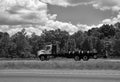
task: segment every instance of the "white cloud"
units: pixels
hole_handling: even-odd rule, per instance
[[[8,32],[11,36],[12,35],[18,32],[19,31],[21,31],[24,27],[27,33],[27,35],[31,35],[32,33],[36,33],[37,35],[41,35],[42,31],[43,30],[44,30],[43,26],[37,25],[0,25],[0,31],[4,32]],[[47,28],[46,27],[46,29],[47,29]]]
[[[86,5],[93,5],[94,8],[102,10],[108,10],[119,11],[120,9],[120,0],[82,0],[84,1],[81,0],[77,3],[73,3],[71,2],[75,0],[41,0],[42,2],[47,3],[53,5],[61,6],[65,7],[69,6],[73,6]]]
[[[41,35],[42,32],[43,31],[38,28],[30,27],[28,28],[26,28],[27,35],[31,35],[32,33],[36,33],[36,35]]]
[[[118,15],[116,17],[105,19],[101,22],[104,24],[114,24],[118,22],[120,22],[120,0],[93,0],[95,1],[93,5],[92,3],[93,7],[94,7],[101,10],[111,10],[115,12],[118,12]]]
[[[113,24],[112,19],[104,19],[102,22],[102,23],[107,24]]]
[[[66,7],[71,5],[69,2],[69,0],[41,0],[42,2],[47,3],[54,5],[56,5]]]
[[[57,16],[57,14],[52,14],[54,15],[48,14],[48,18],[51,20],[55,20]]]
[[[47,9],[47,4],[43,3],[38,0],[0,0],[0,11],[1,9],[0,14],[0,24],[6,25],[8,24],[9,26],[9,24],[13,25],[16,24],[14,25],[23,24],[37,24],[42,23],[47,20],[48,20],[47,17],[47,13],[46,15]],[[40,19],[43,18],[42,20]]]
[[[83,1],[81,0],[77,3],[73,3],[71,2],[75,0],[41,0],[42,2],[47,3],[53,5],[61,6],[65,7],[69,6],[73,6],[86,5],[92,5],[94,8],[102,10],[108,10],[119,11],[120,9],[120,0],[85,0]]]
[[[10,36],[16,33],[17,33],[17,32],[22,30],[22,28],[13,28],[15,29],[10,29],[5,32],[7,32],[11,35]]]
[[[104,24],[93,25],[89,26],[84,24],[79,24],[77,25],[79,29],[80,30],[84,32],[84,31],[88,31],[90,29],[94,28],[98,28],[102,26]]]
[[[75,7],[73,6],[86,5],[93,4],[94,2],[94,0],[90,1],[92,0],[85,0],[87,1],[83,0],[85,1],[81,1],[78,3],[74,3],[70,2],[74,0],[72,0],[41,0],[42,2],[47,3],[53,5],[55,5],[65,7],[71,6]]]
[[[59,28],[59,29],[68,31],[71,35],[72,34],[77,31],[78,31],[78,27],[70,23],[67,23],[58,21],[54,21],[50,20],[52,21],[48,21],[46,25],[46,27],[50,27],[54,29]]]
[[[42,31],[46,29],[47,30],[52,30],[59,29],[64,30],[70,33],[70,34],[74,34],[73,33],[78,31],[78,27],[69,23],[62,22],[58,21],[50,20],[48,22],[47,21],[45,26],[37,25],[30,25],[32,24],[28,25],[11,25],[13,26],[9,25],[1,25],[0,27],[1,31],[6,32],[7,32],[11,35],[15,34],[16,33],[24,28],[25,28],[28,35],[32,35],[30,34],[35,33],[38,35],[39,35],[43,32]]]
[[[81,24],[76,25],[79,27],[79,30],[84,31],[82,32],[89,30],[91,27],[87,25]]]
[[[0,30],[6,32],[10,33],[10,35],[12,35],[19,31],[23,28],[25,28],[28,35],[32,34],[34,32],[38,35],[40,35],[42,31],[43,30],[45,29],[50,30],[59,29],[68,31],[71,34],[78,31],[79,30],[85,31],[92,28],[92,27],[96,25],[91,26],[79,24],[77,25],[72,25],[74,24],[58,21],[56,20],[57,14],[52,14],[54,15],[48,14],[47,3],[55,5],[64,6],[64,7],[71,6],[84,5],[93,4],[93,0],[88,2],[84,2],[76,4],[72,4],[67,1],[69,0],[40,0],[42,1],[36,0],[0,0],[0,26]],[[117,7],[116,8],[117,10]]]
[[[34,32],[38,34],[39,36],[41,32],[41,31],[45,29],[50,30],[58,29],[59,28],[63,30],[65,30],[71,33],[75,32],[76,30],[77,32],[77,28],[76,26],[71,24],[72,23],[66,23],[58,21],[55,21],[57,15],[55,14],[52,15],[47,13],[48,9],[47,8],[47,4],[42,2],[38,0],[0,0],[0,25],[1,25],[0,27],[1,31],[7,32],[11,34],[12,35],[17,32],[21,30],[23,28],[25,28],[28,33],[28,34],[32,34],[32,32]]]
[[[93,6],[94,7],[101,10],[106,10],[119,11],[120,9],[120,0],[94,0],[94,3],[92,4]]]
[[[120,22],[120,11],[118,15],[116,15],[118,16],[110,19],[106,19],[102,21],[102,23],[107,24],[114,24],[118,22]]]

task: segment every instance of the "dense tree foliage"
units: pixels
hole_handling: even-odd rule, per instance
[[[9,44],[10,40],[9,35],[8,33],[2,33],[1,31],[0,36],[0,57],[9,57],[9,51],[8,50],[10,45]]]
[[[103,39],[105,37],[109,37],[110,38],[114,36],[115,34],[115,27],[114,29],[113,25],[103,25],[99,30],[99,32],[103,34]]]
[[[63,31],[59,29],[53,30],[48,30],[50,31],[44,30],[40,36],[39,36],[34,33],[30,36],[27,36],[25,29],[23,29],[15,34],[11,36],[8,33],[4,32],[0,32],[0,57],[3,58],[32,58],[37,57],[37,51],[41,49],[47,44],[55,43],[56,42],[59,44],[60,48],[60,50],[64,52],[66,51],[83,50],[95,50],[100,54],[107,51],[108,52],[113,53],[112,56],[120,56],[120,24],[119,22],[114,25],[111,25],[105,24],[100,27],[93,28],[85,32],[79,31],[71,35],[66,31]],[[111,55],[112,54],[108,55],[111,56]]]
[[[81,49],[81,46],[84,39],[86,37],[83,32],[79,31],[77,32],[72,35],[71,34],[71,38],[75,40],[76,49]]]
[[[11,37],[11,41],[13,41],[16,45],[16,50],[15,50],[17,55],[19,56],[17,57],[24,58],[30,57],[31,53],[30,54],[31,50],[31,45],[29,44],[28,37],[26,35],[25,29],[23,29],[23,30],[17,33]]]

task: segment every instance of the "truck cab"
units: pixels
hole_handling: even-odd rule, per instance
[[[43,49],[38,51],[38,56],[45,54],[48,55],[46,54],[51,54],[52,46],[53,45],[46,45]]]
[[[50,57],[51,56],[58,54],[58,51],[57,47],[58,49],[57,45],[53,44],[49,44],[51,45],[47,45],[41,50],[39,50],[37,54],[40,59],[40,60],[45,61],[43,60],[48,60]]]

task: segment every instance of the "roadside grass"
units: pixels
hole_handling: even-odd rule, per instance
[[[118,61],[114,62],[108,61],[101,59],[96,60],[82,61],[82,60],[78,62],[78,61],[71,60],[67,60],[61,59],[63,60],[52,60],[48,61],[32,60],[4,60],[0,61],[0,69],[70,69],[85,70],[120,70],[120,62],[116,62]]]

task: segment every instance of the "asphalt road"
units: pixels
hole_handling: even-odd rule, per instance
[[[120,71],[104,70],[0,70],[0,82],[120,82]]]

